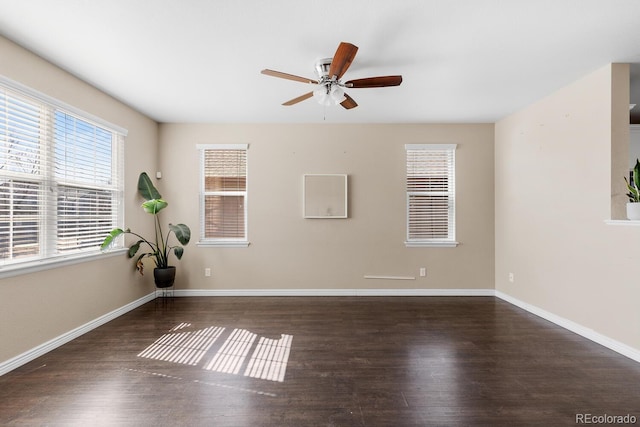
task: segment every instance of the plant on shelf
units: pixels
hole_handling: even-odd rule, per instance
[[[158,213],[168,205],[155,187],[146,172],[141,172],[138,181],[138,191],[145,201],[142,205],[144,211],[154,216],[154,222],[155,234],[154,239],[148,239],[128,229],[115,228],[106,236],[101,246],[102,251],[107,250],[120,235],[129,234],[135,236],[139,239],[129,247],[127,254],[130,259],[138,255],[136,259],[136,269],[143,275],[143,258],[150,257],[155,261],[154,277],[157,288],[172,287],[175,279],[175,267],[169,265],[169,255],[173,252],[177,259],[181,259],[185,249],[179,245],[171,245],[169,241],[172,233],[181,245],[187,245],[190,239],[191,233],[190,228],[184,224],[168,224],[168,231],[164,234]],[[141,247],[147,250],[138,254]]]
[[[637,159],[629,181],[626,176],[624,178],[628,191],[626,195],[629,200],[627,204],[627,217],[631,220],[640,220],[640,160]]]

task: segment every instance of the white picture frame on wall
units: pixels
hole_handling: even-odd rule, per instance
[[[348,192],[348,179],[346,174],[305,174],[303,177],[303,218],[328,219],[335,219],[348,218],[348,204],[347,200]]]

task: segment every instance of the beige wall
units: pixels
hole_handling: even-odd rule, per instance
[[[152,292],[153,286],[151,280],[141,280],[136,276],[128,259],[123,255],[39,272],[0,279],[0,362],[10,359]],[[0,37],[0,74],[127,129],[129,133],[125,145],[125,171],[127,188],[135,188],[139,170],[156,168],[157,161],[157,124],[144,116],[29,52]],[[128,225],[139,228],[148,226],[148,219],[140,212],[139,203],[131,192],[127,192],[125,208]]]
[[[637,261],[640,257],[640,227],[606,225],[604,221],[610,218],[612,189],[619,191],[625,173],[612,171],[612,152],[614,168],[619,168],[624,154],[617,146],[628,134],[628,68],[625,76],[625,65],[614,64],[600,69],[538,102],[498,122],[495,128],[495,224],[496,289],[524,302],[569,320],[634,348],[640,350],[640,283],[637,272]],[[514,273],[514,283],[508,281],[508,272]]]
[[[493,145],[494,133],[492,124],[464,125],[253,125],[161,124],[160,129],[160,164],[164,178],[157,184],[170,205],[166,210],[165,221],[186,222],[196,235],[179,264],[177,287],[184,289],[385,289],[408,288],[463,289],[492,289],[494,285],[493,266]],[[404,246],[406,217],[404,188],[406,143],[457,143],[457,237],[461,244],[456,248],[408,248]],[[249,238],[251,245],[247,248],[213,248],[197,247],[199,166],[196,144],[248,143]],[[302,219],[302,176],[306,173],[344,173],[349,175],[349,219]],[[416,280],[380,280],[364,279],[365,275],[416,276]],[[427,277],[419,278],[419,267],[427,267]],[[212,268],[212,277],[203,277],[206,267]]]

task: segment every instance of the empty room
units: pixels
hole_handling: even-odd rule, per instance
[[[640,44],[640,3],[634,0],[516,0],[298,2],[294,1],[0,0],[0,425],[201,426],[430,426],[631,425],[640,423],[640,214]]]

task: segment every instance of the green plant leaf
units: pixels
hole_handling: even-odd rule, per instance
[[[181,244],[185,245],[189,243],[191,234],[190,228],[184,224],[179,224],[175,225],[173,224],[169,224],[170,231],[173,231],[176,237]]]
[[[180,260],[181,259],[184,252],[184,248],[180,246],[179,246],[172,248],[174,249],[174,253],[178,260]]]
[[[155,215],[160,211],[169,205],[168,204],[167,202],[161,199],[151,199],[153,200],[148,200],[143,203],[142,206],[145,211],[146,212]]]
[[[629,199],[630,202],[640,202],[640,190],[630,184],[626,177],[624,177],[624,180],[629,191],[626,195]]]
[[[142,172],[139,177],[138,184],[138,190],[140,195],[147,201],[155,199],[161,199],[162,197],[158,190],[156,188],[146,172]]]
[[[144,240],[140,240],[138,241],[129,247],[128,253],[128,257],[131,258],[133,258],[138,251],[140,246],[143,241]]]
[[[102,252],[103,251],[110,247],[111,245],[117,237],[124,233],[125,231],[119,228],[116,228],[111,231],[105,238],[100,248]]]
[[[640,191],[640,160],[638,159],[637,158],[633,171],[633,178],[632,176],[634,186],[637,191]]]

